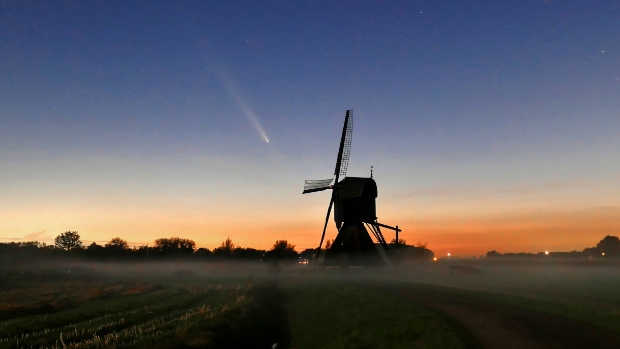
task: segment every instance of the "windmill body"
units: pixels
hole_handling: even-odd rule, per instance
[[[334,216],[337,226],[341,226],[343,222],[373,222],[377,219],[376,212],[376,199],[378,195],[376,182],[371,178],[347,177],[332,187],[336,196],[335,205],[335,212]]]
[[[324,260],[324,266],[380,265],[389,263],[386,251],[387,245],[380,228],[382,227],[395,230],[398,239],[398,233],[400,229],[382,224],[377,222],[376,207],[376,199],[378,195],[377,186],[373,178],[353,177],[347,177],[339,181],[339,177],[346,175],[351,146],[352,132],[352,111],[350,110],[346,113],[335,172],[335,179],[315,180],[306,180],[303,194],[326,190],[332,190],[332,196],[328,209],[320,244],[317,250],[317,257],[321,250],[332,207],[334,205],[334,218],[338,233],[333,243],[325,253]],[[373,241],[369,231],[373,234],[378,243]]]
[[[347,177],[333,186],[334,203],[334,218],[339,231],[334,241],[325,254],[324,265],[339,265],[343,266],[350,265],[380,265],[384,263],[381,252],[384,247],[376,246],[366,228],[365,223],[372,223],[376,221],[376,207],[377,187],[375,181],[371,178]]]

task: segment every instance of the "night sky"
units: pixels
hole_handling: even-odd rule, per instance
[[[345,110],[354,109],[354,127],[349,176],[369,176],[372,165],[379,190],[378,221],[400,226],[408,243],[426,242],[433,252],[472,256],[494,249],[502,252],[579,250],[596,244],[604,235],[620,235],[620,1],[528,1],[268,1],[229,1],[51,1],[0,1],[0,241],[50,241],[62,231],[77,230],[87,244],[119,236],[134,244],[147,244],[160,237],[179,236],[195,240],[200,247],[216,248],[227,237],[243,247],[269,248],[276,239],[287,239],[299,249],[317,247],[330,193],[301,194],[304,179],[323,179],[332,176]],[[332,222],[327,238],[337,234]]]

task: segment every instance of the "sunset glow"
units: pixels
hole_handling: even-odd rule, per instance
[[[584,250],[610,234],[620,235],[620,85],[617,78],[620,56],[597,24],[616,23],[617,18],[592,4],[539,3],[526,5],[493,4],[493,15],[474,4],[410,4],[332,8],[322,11],[308,4],[285,13],[266,5],[202,5],[173,7],[151,4],[148,11],[133,3],[119,5],[122,9],[101,8],[96,3],[48,8],[15,4],[2,9],[6,17],[0,49],[4,54],[0,77],[0,242],[27,241],[53,242],[55,236],[67,230],[78,231],[85,243],[103,243],[118,235],[134,246],[150,244],[159,237],[178,236],[194,240],[198,247],[215,248],[229,236],[237,246],[267,249],[278,239],[287,239],[298,251],[318,246],[331,193],[301,195],[305,179],[324,178],[333,173],[345,110],[355,109],[355,122],[348,176],[369,177],[371,168],[378,186],[377,213],[379,222],[398,225],[407,244],[425,243],[437,256],[478,257],[493,249],[501,253]],[[332,220],[325,237],[333,240],[337,232]],[[460,23],[460,13],[468,13],[468,23]],[[386,232],[388,242],[396,236]]]

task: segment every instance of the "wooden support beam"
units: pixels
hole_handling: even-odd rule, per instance
[[[389,226],[378,222],[374,222],[371,224],[375,224],[381,227],[397,231],[398,232],[403,231],[399,229],[397,225],[396,227]]]

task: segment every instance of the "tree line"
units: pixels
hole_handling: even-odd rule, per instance
[[[57,235],[53,245],[36,242],[16,242],[0,244],[0,251],[17,250],[34,253],[42,255],[69,256],[99,259],[119,258],[132,259],[157,259],[167,257],[171,258],[220,259],[236,259],[251,260],[274,259],[290,259],[299,258],[304,252],[299,253],[295,250],[295,246],[286,240],[277,240],[269,250],[239,247],[234,244],[230,238],[223,241],[220,246],[211,250],[207,248],[197,248],[194,240],[179,237],[161,238],[155,240],[152,246],[146,245],[131,247],[127,241],[118,236],[103,244],[92,243],[84,246],[78,231],[67,231]]]
[[[572,258],[601,259],[620,258],[620,238],[614,236],[608,235],[599,241],[595,247],[590,247],[586,248],[582,251],[558,252],[550,252],[548,251],[535,253],[500,253],[494,250],[487,252],[486,257],[491,258],[549,258],[547,257]]]
[[[161,238],[155,240],[153,246],[145,245],[132,248],[127,241],[119,237],[113,238],[105,244],[99,244],[95,242],[85,246],[82,242],[78,231],[66,231],[57,236],[53,245],[36,242],[22,242],[0,243],[0,254],[14,252],[23,255],[55,256],[57,257],[68,256],[88,258],[103,260],[108,259],[150,259],[173,258],[210,259],[220,260],[224,259],[252,261],[267,260],[284,260],[305,259],[310,260],[317,251],[316,247],[298,252],[296,246],[285,240],[276,240],[269,250],[239,247],[229,238],[223,241],[220,246],[211,250],[207,248],[197,248],[194,240],[179,237]],[[405,240],[399,239],[399,241],[392,240],[391,245],[398,245],[399,250],[406,258],[431,260],[434,256],[433,252],[427,249],[426,245],[412,246],[407,245]],[[333,240],[328,240],[325,249],[329,248]]]

